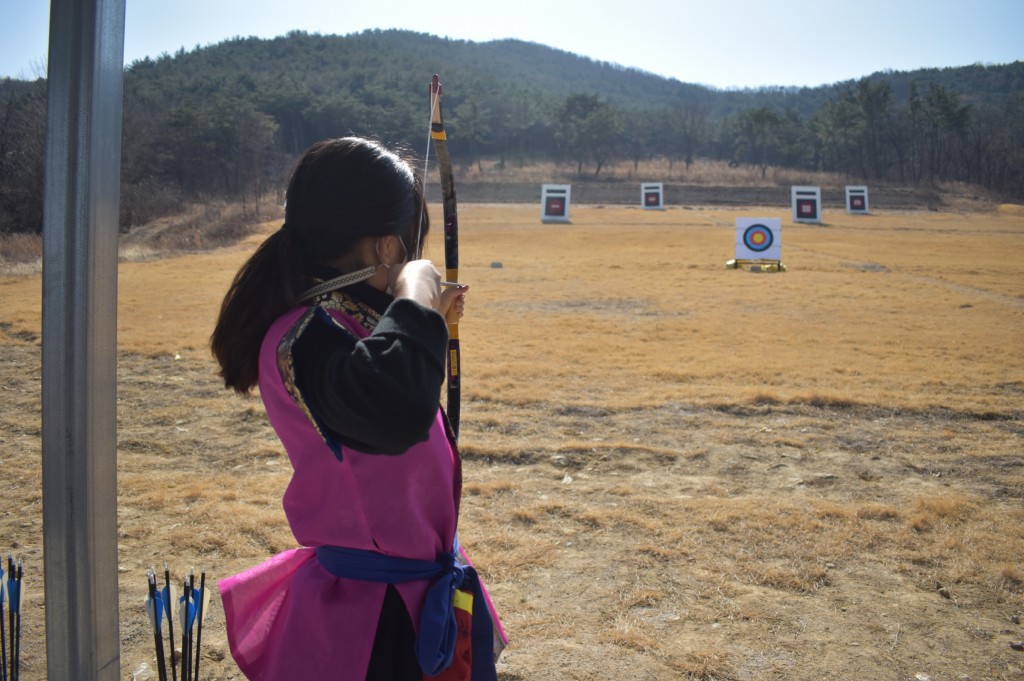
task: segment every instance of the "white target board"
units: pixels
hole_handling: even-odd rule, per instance
[[[658,182],[656,183],[641,183],[641,205],[643,209],[660,210],[664,209],[663,196],[663,183]]]
[[[781,261],[781,218],[736,218],[736,236],[735,257],[737,261],[753,261],[762,260]]]
[[[542,223],[569,223],[571,185],[542,184],[541,217]]]
[[[821,194],[820,187],[814,186],[792,186],[791,190],[792,210],[792,218],[794,222],[809,223],[821,223]]]
[[[846,186],[846,200],[847,212],[851,214],[869,214],[868,190],[868,186]]]

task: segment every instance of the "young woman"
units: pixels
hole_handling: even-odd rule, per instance
[[[210,343],[227,387],[244,394],[258,386],[269,419],[292,462],[293,476],[282,501],[292,532],[302,548],[287,551],[250,570],[220,581],[231,653],[248,679],[303,679],[417,681],[432,673],[447,679],[495,679],[494,662],[506,640],[484,588],[458,545],[456,532],[461,484],[460,460],[438,400],[445,373],[446,316],[462,317],[466,288],[442,288],[439,273],[428,260],[411,260],[428,229],[421,188],[408,164],[378,144],[357,137],[322,141],[308,150],[296,166],[287,190],[284,225],[265,240],[238,272],[224,300]],[[456,585],[462,590],[461,612],[452,606]],[[461,620],[471,610],[471,625]]]

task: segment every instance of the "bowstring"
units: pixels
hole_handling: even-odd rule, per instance
[[[426,201],[427,179],[429,168],[429,159],[432,136],[432,124],[433,116],[440,98],[440,90],[436,94],[431,86],[430,91],[430,108],[428,122],[428,133],[424,157],[424,166],[421,183],[421,202],[420,217],[414,253],[417,259],[422,257],[422,244],[423,228],[426,211]]]

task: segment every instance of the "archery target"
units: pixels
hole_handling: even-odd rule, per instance
[[[781,260],[781,220],[777,218],[736,218],[736,238],[735,259],[740,260]]]
[[[644,209],[663,209],[663,183],[641,183],[641,204]]]
[[[545,210],[546,215],[550,217],[563,217],[565,214],[565,201],[563,197],[554,197],[552,196],[547,199]]]
[[[755,224],[744,230],[743,238],[744,246],[752,251],[760,253],[766,251],[773,245],[774,237],[769,227],[762,224]]]
[[[847,212],[853,214],[865,214],[869,213],[868,190],[867,186],[846,186],[846,193]]]
[[[542,222],[569,222],[569,214],[571,185],[552,185],[546,184],[542,186],[541,218]]]
[[[817,202],[812,199],[797,199],[797,210],[799,218],[812,219],[817,218]]]
[[[820,211],[821,201],[820,187],[812,186],[795,186],[791,188],[792,208],[792,218],[794,222],[809,222],[818,223],[821,219]]]

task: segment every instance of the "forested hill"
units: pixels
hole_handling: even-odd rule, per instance
[[[449,99],[454,102],[486,93],[508,93],[508,98],[526,94],[539,104],[559,104],[571,93],[593,94],[613,105],[630,109],[655,109],[683,104],[700,104],[716,119],[742,110],[763,107],[791,110],[809,116],[833,96],[856,83],[851,80],[812,88],[785,86],[725,90],[666,78],[630,67],[592,59],[534,43],[508,39],[480,43],[400,30],[376,30],[343,36],[310,34],[296,31],[275,39],[236,38],[214,45],[135,62],[127,68],[129,75],[156,82],[189,83],[217,92],[238,78],[240,86],[267,88],[268,92],[290,83],[302,83],[319,95],[334,91],[335,96],[386,91],[398,101],[410,99],[409,107],[422,106],[416,99],[433,73],[440,73],[449,85]],[[863,75],[870,80],[891,82],[896,97],[906,97],[911,82],[926,88],[932,82],[973,102],[995,103],[1011,94],[1024,92],[1024,61],[1006,65],[974,65],[901,72],[891,71]],[[164,90],[171,99],[180,95],[171,87]]]
[[[218,198],[251,202],[279,189],[295,157],[318,139],[354,133],[422,149],[428,118],[427,84],[435,72],[445,84],[444,108],[453,158],[461,164],[562,161],[579,173],[597,177],[609,164],[659,158],[688,165],[699,156],[758,166],[763,175],[770,166],[839,172],[853,179],[911,184],[957,181],[980,185],[1009,197],[1024,198],[1024,63],[869,74],[860,79],[813,88],[781,87],[727,91],[679,81],[514,39],[479,44],[407,31],[379,30],[344,36],[293,33],[274,39],[241,38],[130,64],[125,71],[122,152],[122,224],[143,223],[188,201]],[[45,83],[0,79],[0,232],[40,231]]]

